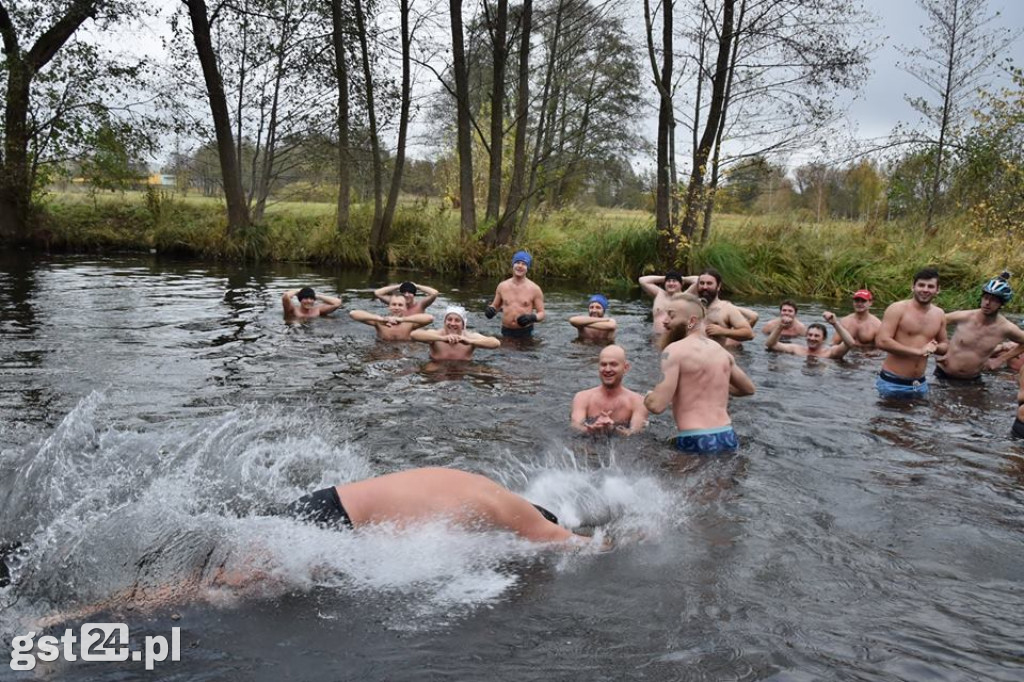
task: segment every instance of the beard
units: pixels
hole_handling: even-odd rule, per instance
[[[691,330],[688,328],[686,324],[682,324],[668,329],[662,340],[662,349],[666,348],[670,344],[685,338]]]
[[[719,290],[707,290],[702,292],[698,290],[698,296],[706,302],[704,307],[710,306],[718,297]]]

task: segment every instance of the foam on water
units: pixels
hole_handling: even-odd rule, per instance
[[[318,488],[382,474],[324,414],[251,405],[231,408],[217,415],[162,423],[140,432],[103,421],[104,394],[96,392],[83,399],[34,452],[21,453],[18,478],[10,490],[0,542],[21,541],[21,549],[9,558],[13,584],[0,592],[5,638],[16,632],[19,624],[56,613],[82,614],[95,604],[112,611],[139,597],[170,605],[199,599],[228,604],[253,593],[263,598],[321,588],[374,600],[392,594],[403,606],[390,617],[391,627],[409,628],[411,623],[434,623],[499,599],[521,581],[512,565],[546,561],[551,552],[509,533],[468,531],[440,521],[403,529],[384,526],[341,532],[320,529],[289,519],[267,515],[270,508]],[[553,467],[511,461],[504,471],[489,474],[552,511],[569,527],[607,526],[614,533],[629,531],[655,532],[674,504],[654,479],[625,474],[610,463],[590,472],[570,457],[561,456]],[[599,545],[605,531],[599,531],[593,545]]]

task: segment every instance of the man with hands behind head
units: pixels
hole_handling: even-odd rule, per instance
[[[493,301],[486,309],[486,317],[491,320],[500,310],[502,317],[502,336],[513,338],[531,338],[533,331],[533,327],[536,322],[544,321],[545,317],[543,292],[539,286],[527,278],[527,273],[532,264],[532,258],[528,252],[522,250],[514,254],[512,261],[512,277],[501,282],[497,287]]]
[[[388,285],[375,290],[374,297],[389,305],[391,296],[397,293],[401,294],[406,300],[408,315],[425,313],[427,308],[440,296],[438,290],[410,281],[405,281],[399,284]],[[426,296],[417,302],[415,298],[417,291],[422,291]]]
[[[299,289],[293,289],[285,292],[281,299],[285,317],[297,319],[309,319],[330,314],[337,310],[342,304],[341,299],[316,293],[310,286]],[[300,304],[296,307],[292,301],[294,296]]]

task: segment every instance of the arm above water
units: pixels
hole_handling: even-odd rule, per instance
[[[738,397],[743,397],[755,394],[756,389],[755,385],[746,373],[737,364],[734,359],[731,364],[729,390],[731,396]]]
[[[676,393],[680,373],[679,360],[675,354],[664,351],[661,359],[662,379],[644,398],[644,406],[650,413],[661,414],[670,405]]]
[[[475,333],[464,333],[461,339],[462,343],[472,346],[476,348],[493,349],[499,348],[501,344],[500,340],[496,337]]]
[[[916,358],[927,356],[932,351],[927,346],[920,348],[913,348],[897,342],[894,337],[902,319],[904,307],[904,302],[898,302],[889,306],[884,313],[881,326],[876,337],[876,344],[878,348],[894,355]]]
[[[835,359],[842,359],[850,349],[856,346],[856,342],[850,334],[832,312],[827,311],[823,313],[823,317],[835,330],[837,335],[842,341],[838,344],[832,346],[829,350],[829,357]]]
[[[316,298],[324,304],[319,311],[321,315],[327,315],[332,313],[341,307],[342,303],[341,298],[320,294],[316,294]]]
[[[645,276],[641,276],[638,281],[642,290],[649,295],[655,297],[664,292],[662,285],[665,279],[664,275],[649,275]]]
[[[402,284],[391,284],[374,290],[373,295],[379,300],[384,303],[388,303],[391,295],[398,291],[401,285]]]

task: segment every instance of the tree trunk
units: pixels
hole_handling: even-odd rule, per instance
[[[409,0],[400,0],[400,22],[402,53],[402,73],[401,102],[395,164],[386,205],[381,223],[381,237],[382,247],[387,244],[397,204],[404,169],[408,123],[411,104],[411,37],[409,27]]]
[[[497,224],[488,234],[487,243],[491,245],[503,245],[511,242],[516,217],[523,199],[526,164],[526,144],[529,107],[529,63],[532,28],[532,0],[524,0],[522,10],[521,40],[520,47],[518,75],[518,87],[516,107],[516,127],[514,147],[512,176],[506,200],[505,210]]]
[[[957,38],[961,35],[957,28],[959,24],[959,0],[953,0],[951,7],[952,14],[950,24],[949,39],[946,60],[946,76],[944,90],[942,94],[942,112],[934,168],[934,175],[930,189],[925,227],[926,234],[933,237],[937,231],[937,227],[934,222],[941,186],[943,167],[943,157],[945,150],[953,92],[953,74],[956,62],[956,55],[959,49]]]
[[[382,261],[384,254],[384,244],[381,237],[383,193],[382,166],[374,98],[374,91],[368,45],[365,16],[361,0],[354,0],[356,23],[360,46],[362,66],[365,84],[367,109],[369,124],[373,173],[374,209],[370,240],[371,255],[375,263]]]
[[[650,0],[644,0],[644,13],[648,51],[655,83],[659,93],[659,107],[656,166],[656,186],[655,207],[656,229],[658,236],[658,250],[667,261],[675,261],[678,248],[678,241],[673,233],[671,204],[672,182],[672,157],[670,149],[673,140],[674,116],[672,101],[673,39],[673,1],[663,0],[662,55],[661,69],[657,67],[653,33],[653,22],[651,17]]]
[[[349,146],[349,104],[347,58],[345,35],[344,16],[342,8],[342,0],[331,0],[332,28],[332,36],[338,85],[338,118],[339,140],[338,165],[339,185],[337,207],[336,231],[339,235],[348,231],[350,218],[350,210],[351,176],[350,172],[351,156]]]
[[[681,227],[682,237],[691,241],[705,202],[705,178],[709,156],[718,132],[725,103],[731,53],[735,36],[733,29],[733,17],[736,0],[725,0],[723,4],[722,25],[718,35],[718,50],[715,73],[713,78],[709,112],[699,144],[695,150],[689,184],[687,190],[683,222]],[[672,255],[676,254],[680,245],[679,240],[675,239],[672,244]]]
[[[453,67],[455,78],[457,109],[457,146],[459,161],[461,228],[463,237],[467,238],[473,235],[476,229],[475,200],[473,183],[471,114],[469,103],[469,86],[464,44],[462,14],[462,0],[450,0],[450,13],[452,36]]]
[[[529,218],[531,199],[535,193],[537,177],[542,158],[547,159],[543,155],[544,141],[548,136],[548,129],[552,124],[551,117],[549,113],[550,103],[554,98],[552,94],[552,84],[554,80],[562,26],[566,5],[566,0],[559,0],[556,12],[554,28],[550,45],[541,100],[539,104],[540,116],[537,127],[527,190],[519,221],[520,230],[524,230]]]
[[[706,242],[711,232],[715,198],[720,175],[721,143],[727,123],[728,107],[731,100],[731,91],[738,59],[739,41],[738,37],[733,42],[731,53],[724,101],[714,143],[714,151],[711,168],[711,178],[705,200],[703,215],[703,223],[700,242]],[[746,0],[741,0],[739,15],[736,22],[736,36],[743,30],[746,7]]]
[[[29,152],[32,135],[28,122],[32,81],[34,76],[49,63],[85,20],[93,16],[100,0],[76,0],[51,27],[42,33],[27,53],[23,52],[18,40],[16,29],[4,4],[0,0],[0,29],[7,74],[7,89],[4,107],[3,147],[0,153],[0,239],[17,243],[26,243],[31,237],[32,192],[35,178]]]
[[[206,83],[214,125],[225,196],[228,212],[228,235],[245,229],[251,224],[241,180],[240,168],[237,162],[235,141],[232,132],[226,97],[211,38],[210,27],[205,0],[184,0],[187,5],[192,23],[194,39]]]
[[[281,36],[277,48],[276,63],[274,75],[274,85],[269,122],[261,167],[259,171],[253,220],[258,223],[262,221],[266,205],[275,171],[278,118],[281,85],[285,72],[285,63],[287,56],[291,23],[291,12],[286,10],[281,22]]]
[[[507,42],[508,0],[498,0],[496,21],[492,35],[493,79],[491,96],[490,151],[488,194],[485,220],[489,222],[497,220],[500,209],[502,178],[504,121],[504,99],[505,77],[508,49]]]

